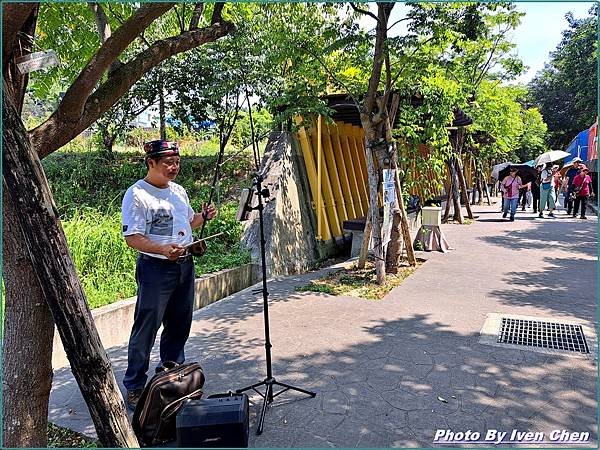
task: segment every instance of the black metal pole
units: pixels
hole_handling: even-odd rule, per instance
[[[260,230],[260,244],[262,267],[262,282],[263,304],[263,308],[265,335],[266,364],[267,368],[267,379],[272,379],[272,370],[271,349],[272,345],[270,341],[270,330],[268,306],[267,272],[266,265],[266,243],[264,235],[264,223],[263,212],[264,208],[262,186],[262,176],[257,173],[256,180],[256,187],[258,195],[259,228]],[[272,402],[272,391],[269,400],[269,402]]]
[[[256,432],[257,435],[262,434],[268,404],[272,403],[274,398],[286,391],[290,390],[302,393],[314,398],[317,393],[283,383],[278,382],[273,376],[272,369],[270,331],[268,301],[266,258],[266,244],[264,232],[264,222],[263,213],[264,207],[263,196],[266,198],[269,194],[267,190],[263,191],[262,184],[263,179],[261,174],[257,173],[254,184],[258,195],[258,206],[252,209],[258,210],[259,214],[260,249],[261,253],[262,271],[263,312],[264,318],[267,377],[262,381],[240,389],[235,390],[238,394],[249,390],[253,390],[263,397],[263,402]],[[275,385],[283,388],[276,393],[272,392]],[[261,386],[265,386],[265,390],[264,394],[256,388]]]

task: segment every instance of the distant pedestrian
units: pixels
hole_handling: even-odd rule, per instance
[[[540,192],[541,180],[540,176],[543,169],[543,164],[540,164],[536,167],[537,173],[536,179],[531,183],[531,191],[533,199],[533,212],[536,213],[538,212],[540,204]]]
[[[551,166],[549,162],[541,172],[540,177],[541,178],[540,201],[539,216],[537,217],[543,218],[543,212],[548,205],[549,212],[548,217],[553,218],[555,217],[554,212],[556,198],[555,200],[554,178]]]
[[[565,209],[567,210],[567,214],[571,215],[573,207],[574,199],[574,194],[572,197],[573,189],[573,182],[574,178],[578,175],[581,167],[582,161],[580,158],[577,157],[572,160],[573,165],[574,166],[567,170],[565,177],[566,182],[565,203]]]
[[[557,200],[559,195],[561,184],[562,186],[562,178],[559,171],[560,167],[559,165],[553,165],[552,167],[553,181],[553,185],[555,192],[555,199]]]
[[[579,207],[581,203],[581,219],[587,219],[586,214],[587,199],[590,195],[590,188],[592,181],[589,175],[589,169],[585,165],[581,165],[580,173],[573,179],[573,192],[575,195],[573,212],[572,217],[575,218],[579,210]]]
[[[514,217],[516,212],[519,198],[519,191],[522,187],[522,183],[521,179],[518,175],[518,168],[510,168],[509,173],[501,182],[501,188],[504,194],[503,213],[502,217],[506,218],[510,211],[510,221],[514,221]]]

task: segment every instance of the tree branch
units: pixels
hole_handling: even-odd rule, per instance
[[[357,7],[353,2],[350,2],[350,6],[351,6],[353,10],[361,14],[369,16],[376,20],[379,24],[379,18],[374,14],[367,10],[362,9]]]
[[[221,21],[222,19],[222,11],[225,3],[223,2],[215,2],[214,7],[211,19],[211,25],[212,25]]]
[[[2,31],[3,33],[2,41],[3,49],[3,67],[6,68],[7,63],[17,39],[17,35],[25,23],[32,11],[39,6],[38,3],[5,3],[2,5],[3,9]]]
[[[433,40],[435,38],[432,36],[423,42],[416,48],[413,51],[409,56],[409,58],[410,58],[415,55],[415,53],[421,49],[425,44]],[[391,84],[394,85],[399,78],[403,71],[406,66],[407,65],[404,65],[393,79]]]
[[[95,121],[109,108],[116,103],[123,94],[148,71],[166,59],[172,56],[200,46],[205,43],[214,41],[228,34],[234,30],[234,24],[223,21],[216,24],[200,29],[189,31],[177,36],[157,41],[129,62],[123,65],[113,73],[85,101],[82,113],[73,120],[67,119],[58,111],[65,106],[63,101],[55,113],[41,125],[29,132],[29,136],[35,149],[41,157],[45,157],[68,142],[91,125]]]
[[[111,29],[106,15],[101,5],[95,2],[87,4],[95,15],[96,23],[100,40],[103,45],[111,35]],[[109,66],[109,74],[118,68],[121,64],[118,58]]]
[[[197,29],[204,9],[204,4],[205,3],[201,2],[195,5],[190,21],[189,30]]]
[[[358,108],[360,103],[353,94],[350,88],[334,74],[331,70],[325,63],[320,56],[308,49],[304,43],[298,45],[306,52],[315,58],[319,63],[334,80],[336,82],[346,91]]]
[[[389,15],[395,3],[378,3],[378,22],[376,30],[376,40],[373,60],[373,64],[367,92],[364,104],[364,109],[366,114],[371,115],[376,104],[375,102],[377,92],[381,78],[381,73],[385,57],[384,52],[386,52],[385,46],[387,38],[387,22]]]
[[[76,121],[81,117],[86,100],[104,73],[133,40],[155,20],[171,8],[174,3],[148,3],[143,5],[120,27],[114,33],[98,50],[68,89],[55,114],[59,116],[62,121]]]

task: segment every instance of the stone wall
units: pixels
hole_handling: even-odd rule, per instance
[[[318,258],[318,247],[315,239],[314,222],[302,169],[303,165],[297,150],[297,144],[290,132],[273,132],[269,138],[261,166],[265,175],[263,186],[269,188],[270,194],[264,209],[264,227],[266,246],[267,276],[285,275],[306,272]],[[253,261],[257,264],[261,263],[258,211],[253,211],[248,220],[242,240],[251,250]]]

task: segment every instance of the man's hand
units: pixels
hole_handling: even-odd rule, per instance
[[[169,260],[173,261],[177,260],[181,256],[182,256],[185,251],[184,247],[178,244],[164,244],[161,249],[161,254],[168,258]]]
[[[202,206],[202,216],[205,220],[209,220],[213,219],[216,215],[217,211],[214,205],[212,204],[208,205],[207,203],[203,203]]]

